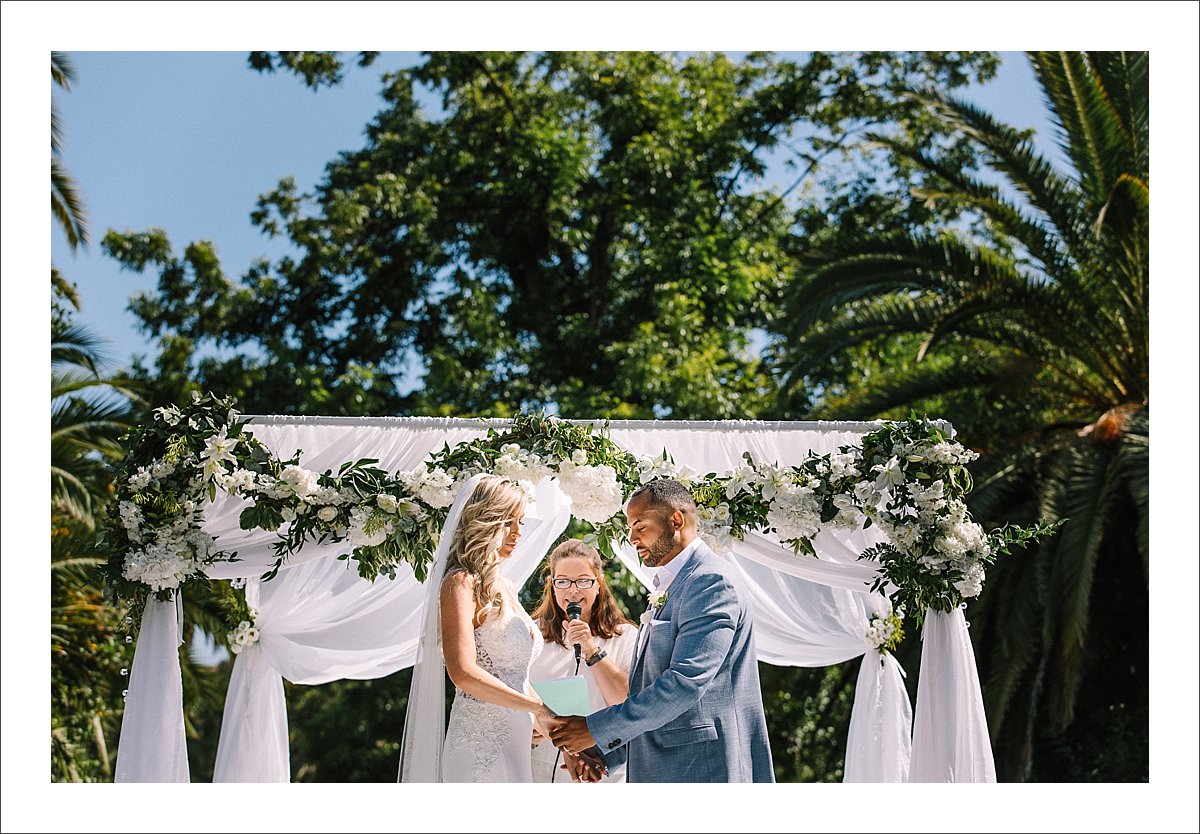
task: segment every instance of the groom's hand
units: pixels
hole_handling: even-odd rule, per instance
[[[578,753],[596,745],[596,741],[591,735],[586,722],[586,718],[582,716],[557,717],[555,722],[549,727],[549,737],[556,746],[563,749],[569,753]]]

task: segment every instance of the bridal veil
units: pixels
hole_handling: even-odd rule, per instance
[[[460,490],[448,513],[434,558],[426,580],[421,622],[422,629],[412,678],[402,743],[399,782],[440,783],[442,779],[442,758],[445,730],[446,674],[441,642],[440,611],[440,587],[444,576],[449,548],[463,508],[478,483],[485,475],[480,474],[472,477]]]

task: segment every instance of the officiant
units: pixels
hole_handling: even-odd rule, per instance
[[[620,608],[605,578],[601,556],[595,549],[576,539],[568,539],[557,546],[547,558],[543,596],[532,617],[544,637],[544,649],[530,667],[529,677],[532,683],[575,675],[583,677],[587,685],[590,712],[623,702],[628,695],[628,675],[639,630]],[[535,735],[532,757],[534,782],[571,782],[568,771],[557,767],[558,750],[548,740]],[[625,768],[623,764],[602,778],[603,782],[625,782]]]

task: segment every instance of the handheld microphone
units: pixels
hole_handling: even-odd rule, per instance
[[[568,620],[573,621],[581,620],[582,610],[581,604],[577,601],[572,601],[567,604],[566,609]],[[578,643],[573,643],[574,654],[577,664],[581,658],[581,645]]]

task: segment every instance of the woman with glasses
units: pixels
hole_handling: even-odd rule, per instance
[[[637,639],[638,629],[620,609],[605,579],[600,553],[581,541],[570,538],[556,547],[548,557],[543,598],[532,616],[544,639],[544,649],[530,667],[529,678],[534,681],[581,675],[587,682],[591,711],[624,702],[628,692],[628,673]],[[554,768],[558,749],[538,735],[533,755],[533,782],[571,782],[565,771]],[[600,781],[624,782],[623,766],[615,769]],[[571,621],[566,610],[572,602],[580,606],[580,619]],[[580,662],[575,661],[574,644],[580,645]]]

